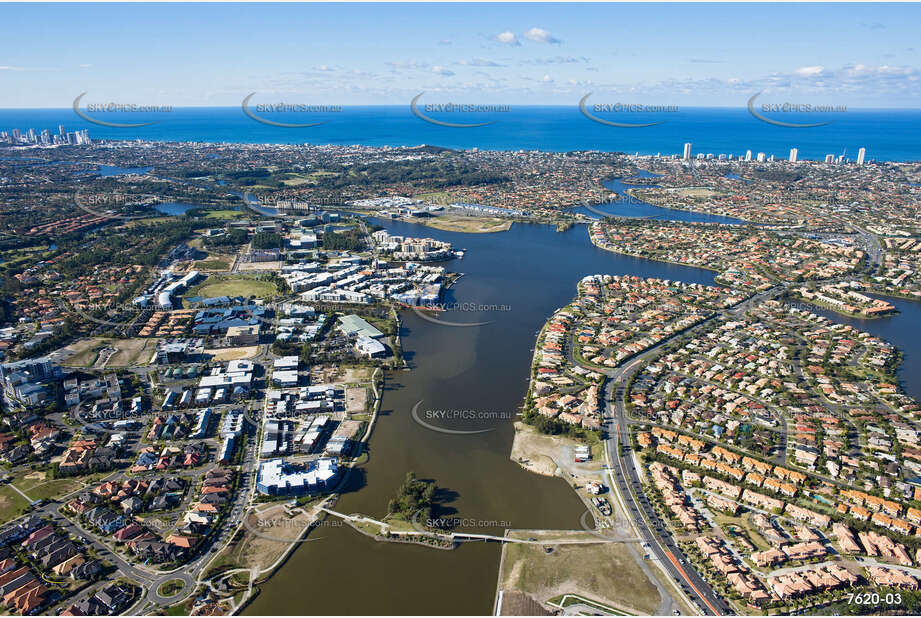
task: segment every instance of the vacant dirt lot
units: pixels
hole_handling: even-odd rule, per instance
[[[367,400],[367,389],[362,387],[363,388],[348,388],[346,391],[346,412],[364,412]]]
[[[216,361],[227,361],[245,359],[255,356],[258,351],[258,346],[245,346],[244,347],[217,349],[205,349],[203,353],[210,355]]]
[[[547,476],[556,476],[559,470],[557,462],[563,442],[576,442],[559,436],[551,436],[539,433],[532,427],[521,422],[516,422],[514,426],[516,430],[510,457],[514,461],[526,469],[535,473]]]

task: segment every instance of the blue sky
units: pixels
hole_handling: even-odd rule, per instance
[[[340,4],[93,4],[4,4],[0,20],[0,107],[68,107],[79,93],[89,92],[83,101],[188,106],[234,106],[251,92],[259,93],[252,101],[347,105],[404,104],[421,91],[433,102],[571,105],[589,91],[597,102],[743,107],[750,95],[762,90],[764,102],[829,103],[851,107],[919,107],[921,95],[921,44],[917,40],[921,6],[902,4],[661,4]]]

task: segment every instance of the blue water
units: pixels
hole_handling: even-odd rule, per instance
[[[820,160],[827,154],[845,152],[853,160],[859,147],[866,147],[868,160],[921,160],[921,143],[916,139],[921,129],[921,110],[858,110],[829,114],[781,114],[786,122],[832,121],[827,126],[808,128],[788,128],[765,123],[753,117],[746,108],[687,108],[675,113],[630,115],[629,122],[665,121],[661,124],[644,128],[617,128],[599,124],[583,116],[576,105],[513,107],[508,113],[472,114],[430,113],[436,119],[460,123],[494,121],[490,125],[473,128],[453,128],[433,125],[412,115],[408,103],[404,106],[344,107],[342,113],[295,113],[271,115],[272,120],[283,122],[325,122],[319,126],[307,128],[282,128],[265,125],[246,116],[240,107],[206,108],[177,108],[167,113],[106,113],[103,120],[124,123],[158,122],[148,127],[116,128],[100,126],[81,119],[72,109],[0,109],[0,130],[57,128],[62,123],[69,130],[88,129],[93,139],[311,144],[390,146],[438,145],[455,148],[478,148],[495,150],[536,149],[553,151],[596,150],[646,154],[679,154],[685,142],[693,143],[693,153],[742,154],[748,149],[786,159],[791,147],[798,147],[800,158]]]
[[[148,173],[152,168],[148,167],[130,168],[124,168],[116,166],[100,165],[99,168],[99,172],[102,177],[136,174],[141,175]]]
[[[169,202],[167,203],[161,203],[154,206],[155,210],[163,214],[170,215],[182,215],[188,210],[196,208],[200,208],[203,206],[194,204],[182,202]]]
[[[730,172],[730,173],[725,174],[725,178],[733,180],[738,180],[743,182],[747,184],[751,182],[751,181],[742,177],[738,174]]]
[[[637,218],[648,218],[671,221],[740,224],[745,222],[736,218],[665,208],[646,203],[627,194],[626,190],[632,187],[646,187],[655,185],[641,185],[631,184],[620,179],[612,179],[602,183],[607,188],[620,196],[613,202],[592,205],[591,208],[581,207],[573,210],[592,218],[601,218],[601,214],[624,217]],[[638,177],[647,178],[656,176],[644,170]]]

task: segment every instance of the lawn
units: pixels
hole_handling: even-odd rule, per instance
[[[170,597],[181,591],[184,587],[184,582],[179,579],[173,579],[165,582],[160,586],[157,592],[164,597]]]
[[[49,479],[47,473],[41,470],[33,470],[13,479],[11,483],[33,500],[48,499],[55,499],[81,489],[87,479],[94,480],[96,475],[92,477]]]
[[[737,526],[746,532],[749,539],[756,547],[759,551],[763,551],[772,547],[758,532],[756,528],[749,520],[750,513],[743,513],[742,515],[733,517],[724,513],[714,512],[714,520],[717,525],[725,531],[727,526],[732,525]],[[726,532],[727,536],[732,537],[730,533]]]
[[[431,192],[429,193],[425,193],[414,195],[415,199],[426,201],[436,204],[447,205],[454,201],[456,201],[453,195],[449,192]]]
[[[107,364],[108,367],[126,367],[138,364],[147,364],[154,354],[158,340],[150,338],[136,338],[132,339],[123,339],[110,341],[109,343],[118,350],[109,360]]]
[[[542,601],[564,594],[578,594],[624,611],[644,615],[654,615],[662,600],[656,587],[643,572],[631,553],[621,543],[600,543],[595,545],[557,545],[551,553],[546,553],[541,545],[509,544],[503,545],[504,559],[500,582],[501,589],[520,591]],[[541,536],[530,531],[517,531],[532,536]]]
[[[230,220],[240,218],[244,215],[242,211],[238,209],[221,209],[217,210],[209,210],[205,216],[205,219],[226,220]]]
[[[230,259],[209,259],[195,262],[194,268],[198,270],[223,271],[229,270],[230,266]]]
[[[198,296],[210,298],[221,296],[240,297],[248,298],[254,296],[258,298],[269,299],[275,297],[278,293],[277,287],[273,282],[251,278],[239,277],[229,277],[217,280],[213,278],[201,285],[193,288],[187,293],[185,297]]]
[[[31,488],[27,489],[17,484],[16,486],[34,500],[47,499],[56,499],[78,490],[83,487],[83,483],[76,479],[56,479],[39,484]]]
[[[71,356],[63,360],[61,364],[68,366],[84,367],[93,365],[97,358],[100,350],[104,348],[112,341],[104,338],[95,337],[83,339],[76,341],[65,348],[65,349],[74,353]]]
[[[137,364],[146,364],[152,356],[157,344],[157,340],[141,338],[118,339],[100,338],[83,339],[66,347],[75,353],[61,363],[66,366],[83,367],[93,366],[98,357],[99,351],[106,347],[113,347],[117,350],[109,359],[107,367],[125,367]]]
[[[487,217],[454,215],[447,214],[424,218],[405,217],[404,220],[420,224],[444,231],[453,231],[467,233],[491,233],[508,231],[514,222],[507,218],[497,217]]]
[[[30,504],[17,492],[7,485],[4,485],[0,487],[0,523],[5,523],[23,514]]]

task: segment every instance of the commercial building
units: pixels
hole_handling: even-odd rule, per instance
[[[388,353],[386,347],[380,342],[370,337],[363,336],[359,336],[355,344],[355,349],[357,353],[368,358],[379,358],[386,357]]]
[[[235,326],[228,327],[226,335],[229,343],[236,346],[244,346],[257,345],[259,341],[259,334],[260,328],[258,324],[257,325]]]
[[[383,336],[383,333],[362,318],[356,315],[345,315],[339,319],[338,329],[343,335],[350,336],[367,337],[375,339]]]
[[[259,470],[256,487],[260,493],[268,495],[301,495],[309,492],[327,490],[337,478],[339,472],[337,460],[333,458],[320,458],[306,464],[306,467],[294,466],[281,459],[274,459],[261,463]]]

